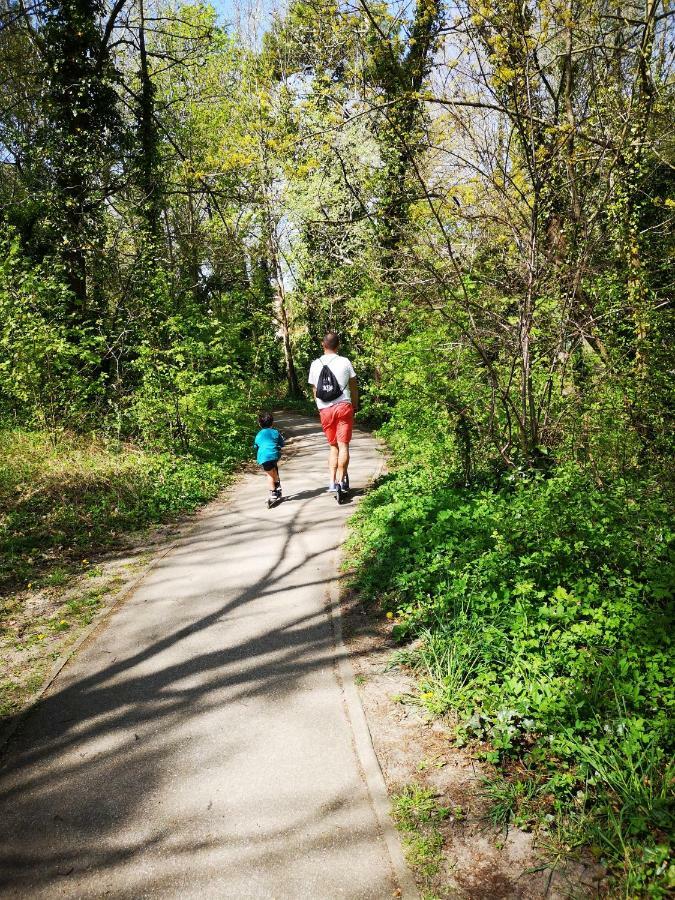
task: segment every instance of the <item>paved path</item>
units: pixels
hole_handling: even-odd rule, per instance
[[[345,519],[353,509],[326,496],[326,447],[315,421],[288,416],[281,426],[294,436],[281,476],[288,500],[272,511],[265,509],[266,486],[262,475],[246,475],[233,489],[227,502],[214,504],[70,663],[14,739],[0,777],[0,897],[234,898],[389,898],[396,894],[400,850],[382,819],[362,731],[353,722],[361,714],[329,613]],[[360,487],[375,474],[381,459],[374,439],[360,432],[353,443],[352,484]]]

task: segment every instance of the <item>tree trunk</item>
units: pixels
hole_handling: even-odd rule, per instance
[[[139,170],[139,180],[142,193],[142,210],[148,235],[155,241],[159,238],[161,210],[158,171],[158,137],[155,119],[155,96],[156,90],[149,70],[145,36],[145,23],[144,0],[139,0],[140,20],[139,24],[140,86],[140,94],[138,106],[138,120],[141,156]]]
[[[276,236],[273,222],[269,222],[270,229],[268,243],[270,263],[269,269],[273,276],[275,283],[275,302],[277,307],[283,345],[287,380],[290,395],[296,397],[301,393],[293,356],[288,317],[287,300],[283,279],[283,274],[280,262]]]

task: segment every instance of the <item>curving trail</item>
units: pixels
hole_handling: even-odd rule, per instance
[[[339,550],[351,504],[340,507],[326,494],[326,445],[316,421],[286,414],[278,424],[293,439],[282,467],[283,489],[290,498],[269,512],[265,507],[266,481],[260,474],[245,475],[224,499],[211,504],[137,589],[77,653],[12,741],[0,775],[0,897],[225,898],[384,898],[415,895],[386,812],[383,788],[335,617]],[[352,484],[359,489],[377,473],[381,459],[375,439],[357,431],[353,445]]]

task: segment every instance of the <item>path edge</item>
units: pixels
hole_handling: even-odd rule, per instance
[[[187,516],[185,521],[177,523],[178,533],[168,544],[160,545],[142,571],[134,578],[117,594],[109,605],[104,608],[80,634],[78,638],[56,659],[40,686],[24,703],[16,713],[9,724],[0,729],[0,770],[6,764],[2,756],[12,738],[56,680],[68,663],[80,649],[107,621],[114,612],[132,597],[150,573],[187,537],[199,526],[201,520],[214,505],[227,502],[229,493],[247,472],[242,468],[219,492],[214,498]]]
[[[12,738],[55,681],[67,664],[79,650],[106,622],[113,612],[130,599],[145,579],[159,564],[172,551],[197,528],[201,520],[214,505],[227,503],[231,492],[244,477],[253,471],[252,465],[244,463],[232,473],[216,496],[176,522],[178,533],[169,544],[160,545],[141,573],[124,587],[108,606],[104,608],[80,634],[78,638],[55,660],[41,684],[34,693],[28,697],[14,715],[9,723],[0,727],[0,770],[4,765],[3,754]],[[295,449],[292,440],[286,448],[287,455],[292,455]],[[384,462],[378,470],[374,478],[378,478],[384,466]],[[310,420],[310,416],[287,411]]]
[[[342,587],[341,578],[335,578],[327,589],[327,606],[332,628],[336,654],[335,662],[353,738],[355,752],[361,768],[373,810],[388,853],[393,872],[402,900],[419,900],[420,895],[412,873],[405,859],[399,835],[393,823],[391,802],[382,771],[374,746],[365,711],[356,685],[350,651],[343,639],[341,601]],[[386,469],[386,461],[383,457],[378,467],[369,484],[376,481]],[[338,568],[342,559],[342,549],[336,551],[336,561]],[[347,528],[345,524],[343,535]]]

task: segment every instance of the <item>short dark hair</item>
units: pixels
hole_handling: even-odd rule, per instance
[[[268,428],[273,424],[274,420],[272,413],[268,411],[264,411],[259,414],[258,420],[261,428]]]
[[[335,351],[339,347],[340,343],[340,337],[336,332],[330,331],[325,334],[322,342],[324,347],[329,350]]]

